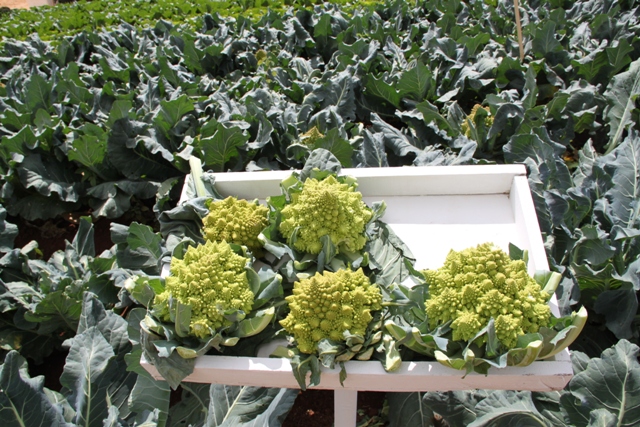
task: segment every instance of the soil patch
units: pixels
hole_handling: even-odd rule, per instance
[[[301,391],[298,396],[292,409],[283,423],[282,427],[331,427],[334,423],[334,392],[330,390],[312,390]],[[358,392],[358,414],[357,421],[359,425],[381,425],[379,422],[379,416],[384,404],[386,393],[382,392]],[[369,420],[370,423],[364,424],[365,420]]]
[[[0,0],[0,7],[8,7],[12,9],[21,8],[26,9],[30,8],[29,7],[27,0]]]

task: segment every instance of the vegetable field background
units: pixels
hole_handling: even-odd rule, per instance
[[[315,148],[329,149],[345,167],[371,167],[506,163],[525,163],[550,265],[564,276],[557,293],[563,315],[583,304],[589,309],[589,324],[571,348],[575,377],[559,392],[475,391],[443,393],[388,393],[383,411],[361,417],[361,425],[420,426],[494,426],[509,425],[632,426],[640,424],[640,389],[638,293],[640,289],[640,116],[636,101],[640,91],[640,1],[521,1],[524,59],[520,59],[513,2],[497,0],[430,0],[333,4],[294,0],[229,2],[137,0],[83,2],[25,11],[0,9],[0,345],[4,363],[0,368],[0,414],[6,425],[95,426],[280,425],[293,405],[298,391],[183,384],[179,401],[165,383],[153,381],[139,365],[141,351],[139,322],[145,311],[130,297],[131,282],[142,276],[156,277],[173,241],[165,239],[170,233],[189,231],[175,209],[193,155],[201,158],[207,171],[253,171],[300,168]],[[46,371],[58,362],[63,372]]]

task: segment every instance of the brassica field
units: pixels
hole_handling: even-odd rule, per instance
[[[525,163],[550,267],[563,276],[556,291],[562,316],[586,306],[589,321],[571,349],[574,376],[564,390],[551,392],[471,390],[441,393],[387,393],[385,409],[375,421],[390,426],[640,426],[640,313],[640,108],[640,2],[629,0],[524,0],[519,3],[520,44],[514,4],[511,0],[389,0],[364,3],[260,0],[235,2],[147,0],[111,1],[95,0],[27,11],[0,11],[0,356],[0,418],[6,426],[280,426],[293,405],[299,390],[181,383],[181,400],[175,403],[168,382],[155,381],[139,363],[148,342],[140,328],[154,291],[160,288],[162,265],[201,237],[199,225],[208,208],[203,201],[177,206],[181,194],[200,194],[188,178],[194,157],[201,159],[207,192],[216,193],[208,172],[300,170],[314,153],[328,153],[344,168]],[[15,224],[40,225],[60,216],[77,218],[77,234],[64,248],[45,258],[36,240],[19,247],[13,242],[24,230]],[[32,375],[34,366],[47,366],[61,353],[65,359],[58,390],[44,387],[44,377]],[[99,252],[94,223],[102,219],[110,220],[111,248]],[[153,211],[153,220],[119,221],[143,205]],[[260,276],[265,296],[275,277]],[[174,350],[169,337],[156,352]],[[239,351],[248,352],[260,342],[252,341]]]

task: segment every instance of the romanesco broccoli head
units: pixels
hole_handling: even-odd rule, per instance
[[[154,302],[154,312],[162,321],[170,321],[169,310],[169,301],[171,297],[183,304],[191,306],[190,334],[203,339],[223,327],[232,323],[223,316],[226,310],[241,310],[248,314],[252,307],[254,296],[250,288],[245,269],[248,259],[235,253],[228,243],[208,241],[205,244],[189,248],[182,259],[173,258],[170,267],[171,275],[167,277],[165,291],[156,296]]]
[[[379,288],[371,283],[363,271],[360,269],[356,271],[348,270],[340,270],[336,273],[327,271],[322,274],[317,273],[313,276],[295,283],[292,296],[285,297],[289,304],[290,312],[287,317],[280,322],[287,332],[293,335],[301,352],[309,354],[316,352],[318,341],[326,338],[336,341],[344,341],[344,331],[357,335],[364,335],[369,324],[373,318],[370,311],[381,310],[382,295]]]
[[[310,178],[305,181],[301,192],[293,193],[291,203],[281,210],[282,220],[279,230],[297,250],[317,255],[322,249],[321,237],[328,235],[339,251],[355,252],[363,248],[366,242],[364,233],[366,225],[373,216],[373,212],[362,200],[362,194],[356,190],[354,185],[339,182],[334,176],[330,175],[322,181]],[[290,241],[295,231],[296,237],[295,241]]]
[[[497,338],[508,348],[516,347],[517,337],[524,334],[537,332],[540,327],[548,326],[550,319],[550,310],[547,302],[550,297],[528,273],[524,261],[511,259],[505,252],[490,243],[486,243],[460,251],[450,251],[443,266],[436,270],[427,270],[423,272],[429,287],[430,298],[425,302],[428,320],[431,327],[451,321],[453,340],[470,341],[493,317]]]
[[[210,201],[208,205],[209,212],[203,220],[205,239],[218,242],[225,241],[229,243],[233,243],[246,246],[253,251],[259,250],[262,246],[261,242],[258,240],[258,236],[268,224],[268,208],[255,202],[249,202],[243,199],[238,199],[234,197],[227,197],[226,199],[218,201]]]
[[[461,125],[461,130],[463,134],[469,138],[472,136],[471,131],[470,123],[475,123],[475,117],[479,109],[483,109],[489,113],[489,115],[485,117],[484,122],[485,127],[488,128],[492,126],[494,119],[491,115],[489,107],[484,107],[479,104],[475,104],[470,113],[467,117],[465,121]]]
[[[299,139],[300,143],[310,148],[313,148],[318,140],[325,136],[320,132],[316,126],[314,126],[305,133],[301,134]]]

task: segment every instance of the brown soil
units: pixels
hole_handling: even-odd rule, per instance
[[[283,423],[282,427],[331,427],[334,422],[334,395],[333,391],[327,390],[312,390],[301,391],[298,396],[292,409]],[[358,392],[358,425],[382,425],[379,416],[384,404],[386,393],[382,392]],[[370,423],[365,423],[367,419]]]
[[[13,9],[18,8],[22,8],[27,9],[29,8],[27,0],[0,0],[0,7],[8,7]]]

